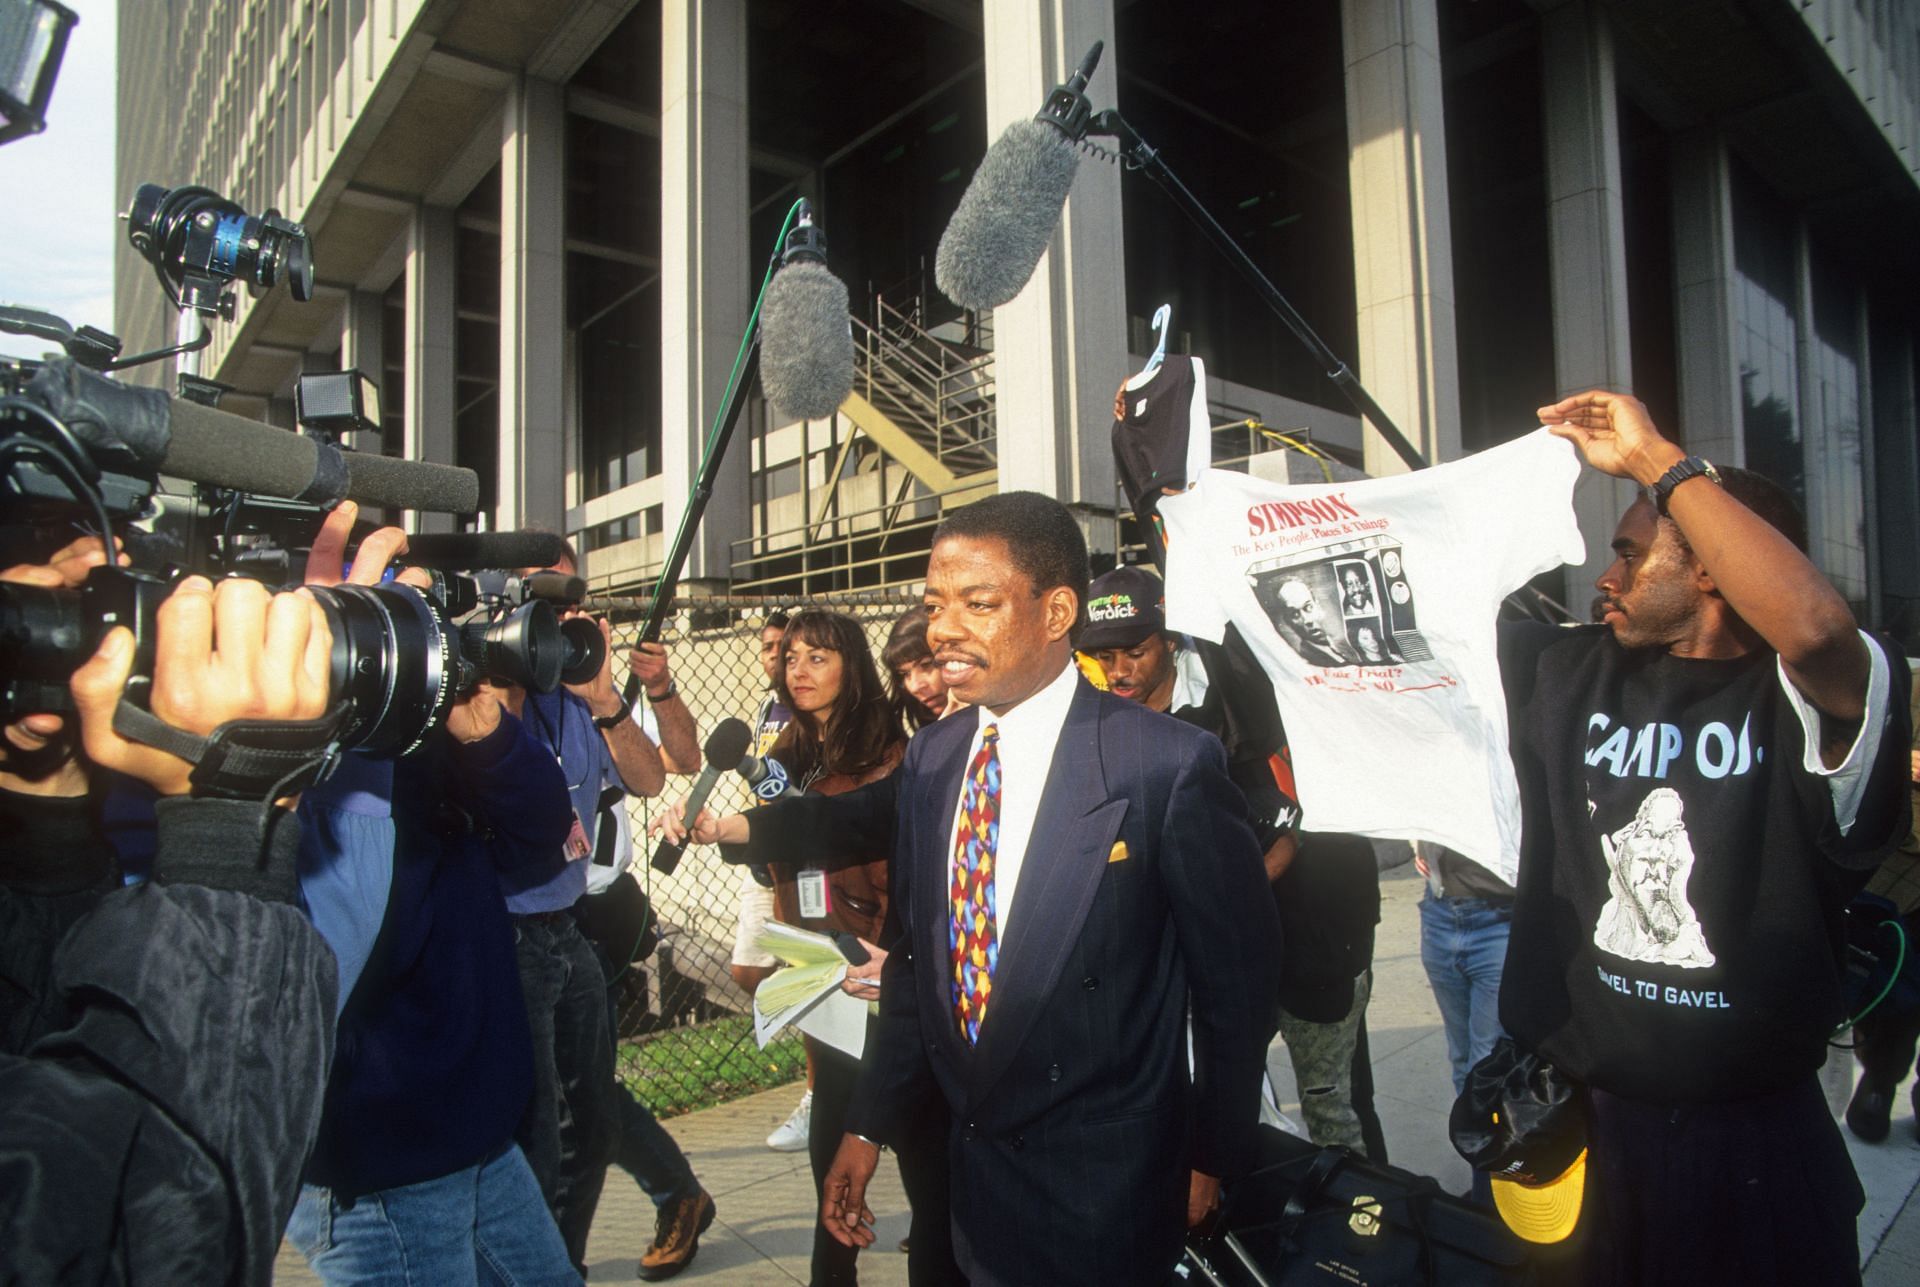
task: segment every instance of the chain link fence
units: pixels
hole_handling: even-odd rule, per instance
[[[790,1031],[761,1051],[752,1034],[751,1003],[729,974],[741,891],[741,868],[724,863],[712,847],[690,845],[671,876],[655,871],[649,863],[655,841],[646,832],[655,806],[684,797],[692,779],[671,777],[661,798],[627,797],[634,841],[632,872],[651,901],[661,932],[659,946],[648,960],[632,964],[614,980],[618,1063],[622,1077],[656,1114],[664,1117],[797,1079],[806,1063],[798,1038]],[[770,685],[759,659],[760,633],[770,614],[808,607],[844,612],[862,622],[877,662],[892,624],[921,599],[902,591],[853,593],[807,599],[730,596],[677,599],[660,639],[668,647],[672,677],[694,717],[702,743],[718,722],[731,716],[750,723]],[[616,687],[626,680],[627,652],[642,628],[631,601],[611,600],[586,605],[612,617]],[[739,775],[728,773],[717,784],[707,806],[722,814],[746,808],[749,796]]]

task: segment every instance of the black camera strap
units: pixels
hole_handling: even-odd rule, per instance
[[[306,788],[328,777],[342,752],[338,738],[349,708],[342,702],[320,719],[308,721],[233,720],[222,724],[205,737],[188,733],[123,699],[115,709],[114,728],[121,736],[175,756],[194,766],[189,778],[195,797],[268,802]]]

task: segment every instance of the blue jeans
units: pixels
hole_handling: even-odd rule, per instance
[[[1443,1021],[1456,1096],[1463,1090],[1469,1070],[1489,1053],[1503,1033],[1499,1018],[1499,995],[1512,915],[1511,904],[1474,898],[1438,898],[1429,889],[1420,902],[1422,960]],[[1474,1172],[1473,1194],[1490,1206],[1490,1190],[1485,1173]]]
[[[487,1161],[432,1180],[364,1195],[345,1207],[324,1187],[303,1185],[286,1234],[324,1283],[373,1287],[447,1287],[581,1283],[520,1148],[511,1144]]]

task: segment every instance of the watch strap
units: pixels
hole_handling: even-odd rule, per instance
[[[607,730],[617,727],[622,722],[630,718],[631,712],[631,705],[623,696],[619,706],[616,711],[606,716],[593,718],[593,723],[596,729]]]
[[[1721,482],[1719,472],[1710,462],[1697,455],[1689,454],[1673,465],[1652,485],[1650,492],[1658,512],[1663,516],[1668,515],[1669,498],[1673,490],[1681,483],[1696,477],[1708,477],[1718,486]]]

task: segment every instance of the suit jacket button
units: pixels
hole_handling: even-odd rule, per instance
[[[1010,1142],[1013,1149],[1020,1150],[1024,1148],[1024,1139],[1022,1135],[1017,1134],[1012,1137]]]
[[[1083,988],[1089,991],[1097,990],[1100,981],[1094,976],[1089,976],[1083,979],[1082,984]]]
[[[964,1140],[971,1140],[975,1138],[976,1130],[974,1123],[969,1122],[963,1129],[962,1136]]]
[[[1059,1065],[1055,1064],[1050,1066],[1047,1071],[1048,1080],[1051,1082],[1057,1082],[1061,1079],[1062,1071]]]

